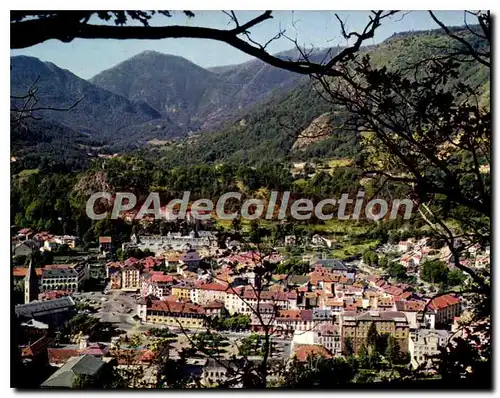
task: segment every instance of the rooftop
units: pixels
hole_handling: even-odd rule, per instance
[[[33,317],[39,314],[44,313],[56,312],[62,309],[74,307],[75,303],[71,297],[67,296],[68,297],[63,297],[52,300],[42,301],[33,301],[29,303],[25,304],[15,305],[15,312],[17,316]]]
[[[328,359],[332,358],[331,354],[324,346],[320,345],[300,345],[295,348],[294,354],[298,361],[305,362],[309,356],[316,355],[321,356]]]
[[[17,266],[18,267],[13,267],[13,277],[26,277],[28,269],[27,267]],[[42,274],[42,268],[35,268],[35,269],[37,276],[41,276]]]
[[[353,311],[346,311],[343,316],[345,320],[349,320],[368,321],[388,321],[403,322],[407,322],[407,318],[403,312],[395,311],[370,311],[360,314]]]
[[[316,260],[314,264],[316,265],[320,265],[323,267],[341,271],[347,271],[347,267],[339,260],[335,259],[319,259],[321,260]]]
[[[460,301],[457,297],[450,295],[442,295],[444,296],[437,297],[431,300],[430,304],[428,306],[429,309],[433,310],[446,308],[446,307],[460,303]]]
[[[175,302],[159,300],[154,300],[156,301],[152,301],[151,305],[147,310],[159,311],[163,311],[169,313],[202,314],[204,313],[204,309],[202,307],[195,304],[187,303]]]
[[[50,388],[72,388],[73,384],[78,376],[84,375],[95,376],[106,363],[101,360],[90,355],[82,355],[84,356],[72,357],[60,368],[46,380],[42,383],[41,387]]]

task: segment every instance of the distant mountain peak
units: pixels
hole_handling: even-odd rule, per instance
[[[145,55],[143,56],[158,55],[167,55],[167,54],[159,52],[160,51],[152,50],[145,50],[135,56]]]
[[[38,101],[37,106],[43,107],[66,108],[71,107],[77,101],[81,99],[78,105],[67,111],[43,111],[39,116],[47,120],[52,120],[70,127],[78,132],[85,131],[90,131],[99,135],[111,136],[119,129],[130,125],[143,123],[161,116],[157,111],[146,104],[134,101],[101,88],[50,62],[43,62],[37,58],[24,56],[11,57],[11,92],[15,95],[24,95],[28,87],[36,81],[37,95]]]

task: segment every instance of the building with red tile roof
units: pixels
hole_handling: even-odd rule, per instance
[[[300,362],[306,362],[310,356],[320,356],[329,359],[333,357],[331,353],[322,345],[310,344],[312,345],[297,345],[292,355]]]
[[[12,268],[13,277],[21,279],[26,277],[28,269],[27,267],[26,267],[17,266]],[[36,274],[39,277],[43,276],[42,275],[42,268],[35,268]]]
[[[51,290],[53,291],[48,291],[40,293],[38,296],[38,300],[42,301],[51,300],[62,297],[68,296],[72,294],[72,292],[67,290]]]
[[[451,294],[447,294],[434,298],[428,303],[425,316],[426,323],[432,328],[436,328],[436,326],[446,325],[452,323],[454,317],[462,315],[462,308],[460,299]]]
[[[184,302],[177,302],[162,300],[153,300],[149,305],[146,303],[138,303],[138,313],[142,316],[142,320],[151,323],[162,324],[175,327],[181,327],[189,329],[198,329],[203,327],[205,323],[205,311],[203,307],[196,304]]]
[[[32,359],[41,355],[45,355],[47,353],[47,349],[49,345],[53,339],[45,335],[35,341],[27,345],[28,346],[21,347],[21,355],[23,359],[28,358]]]
[[[222,310],[224,307],[224,303],[216,300],[203,305],[204,310],[207,315],[220,315]]]
[[[48,353],[49,363],[56,366],[66,363],[68,359],[75,356],[79,356],[79,349],[75,347],[76,348],[48,348]]]
[[[102,244],[108,244],[112,242],[112,238],[109,236],[100,236],[99,239],[99,243]]]

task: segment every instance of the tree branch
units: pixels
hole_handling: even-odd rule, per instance
[[[373,37],[375,29],[379,26],[382,19],[397,12],[395,11],[386,12],[376,11],[361,34],[350,33],[358,37],[354,45],[345,49],[324,64],[320,63],[285,60],[267,53],[264,46],[254,46],[237,36],[248,32],[249,29],[267,20],[272,18],[272,11],[266,11],[257,17],[241,25],[233,18],[237,25],[235,29],[225,30],[192,26],[181,26],[177,25],[156,27],[147,25],[143,26],[119,26],[87,24],[85,18],[71,18],[67,20],[60,15],[49,17],[19,21],[11,18],[11,49],[17,49],[29,47],[54,38],[63,42],[70,42],[76,38],[87,39],[131,39],[150,40],[170,38],[189,38],[208,39],[226,43],[243,52],[276,67],[293,72],[306,75],[317,74],[328,76],[338,76],[339,72],[333,69],[334,65],[351,57],[360,47],[364,40]]]

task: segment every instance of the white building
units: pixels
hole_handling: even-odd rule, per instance
[[[405,253],[411,250],[412,246],[412,243],[409,241],[401,241],[400,243],[399,241],[397,248],[399,253]]]
[[[409,342],[408,347],[411,358],[411,363],[414,368],[416,368],[421,365],[427,366],[431,365],[430,357],[439,354],[439,346],[445,346],[448,342],[450,334],[447,330],[424,329],[418,329],[409,335]]]
[[[316,342],[322,345],[335,356],[342,356],[342,340],[341,336],[340,325],[328,323],[326,323],[319,326],[319,330],[316,334]]]
[[[296,346],[303,345],[320,345],[326,348],[334,356],[342,356],[342,345],[340,329],[339,325],[335,325],[330,323],[320,324],[317,329],[304,331],[298,330],[294,331],[291,347],[291,352],[293,352]]]
[[[165,236],[161,235],[147,235],[138,237],[134,235],[131,238],[131,243],[136,244],[139,249],[143,250],[147,249],[155,253],[155,254],[163,252],[169,249],[173,249],[179,251],[184,251],[190,249],[194,249],[205,246],[210,247],[217,247],[217,239],[210,231],[199,231],[198,235],[193,231],[188,235],[183,236],[179,233],[169,233]]]

